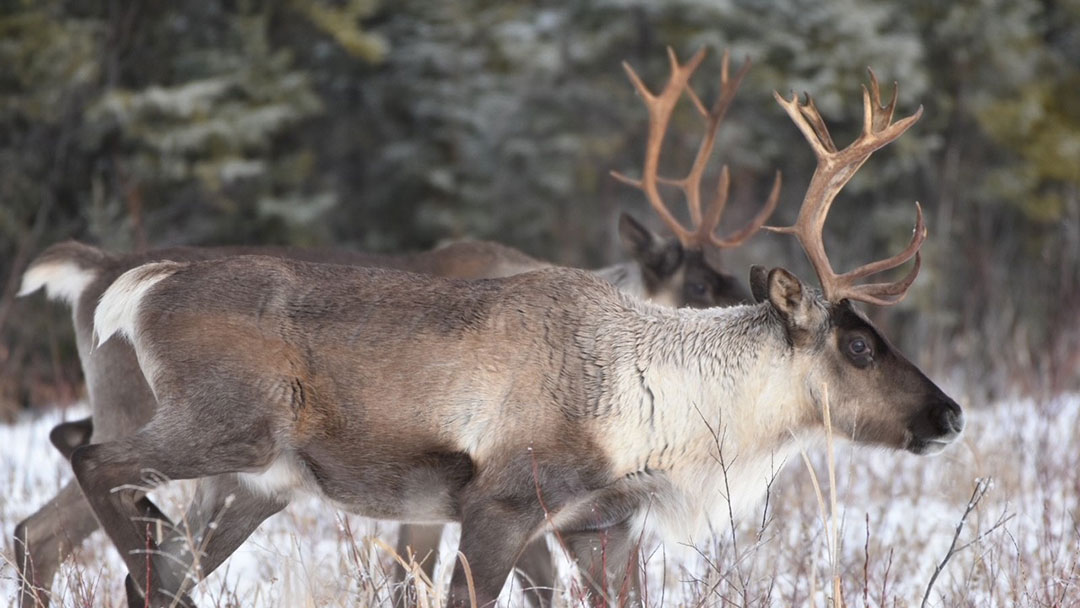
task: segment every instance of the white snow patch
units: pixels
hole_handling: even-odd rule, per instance
[[[968,411],[968,427],[960,441],[938,456],[922,457],[843,444],[836,446],[839,548],[836,558],[846,600],[853,606],[864,606],[863,565],[867,563],[867,604],[919,605],[935,566],[944,558],[977,478],[994,477],[994,485],[969,518],[957,544],[980,540],[952,557],[934,585],[929,606],[1009,604],[1012,598],[1080,597],[1077,514],[1080,510],[1076,473],[1080,467],[1080,394],[1042,402],[1014,400]],[[805,466],[796,457],[776,479],[769,500],[768,525],[761,529],[761,510],[735,527],[740,560],[733,560],[730,528],[718,523],[713,538],[700,538],[694,547],[661,547],[646,539],[642,552],[647,558],[646,588],[649,606],[689,604],[714,589],[705,605],[721,605],[721,596],[742,601],[737,586],[744,579],[754,599],[770,594],[770,605],[821,605],[830,586],[831,568],[822,518]],[[386,592],[372,592],[391,571],[391,558],[377,543],[393,546],[397,526],[340,513],[316,497],[301,493],[288,509],[266,521],[221,568],[198,586],[192,598],[200,605],[288,606],[301,605],[390,605]],[[55,423],[85,415],[85,409],[52,411],[0,428],[0,522],[6,535],[0,560],[0,599],[14,605],[18,591],[10,535],[15,524],[45,503],[71,476],[69,467],[48,442],[48,431]],[[55,606],[122,605],[124,568],[99,531],[61,569],[54,584]],[[189,484],[173,483],[152,495],[168,514],[178,517],[192,495]],[[446,585],[453,566],[456,525],[444,537],[438,579]],[[578,598],[567,578],[572,569],[553,540],[558,558],[563,598]],[[811,454],[828,508],[828,478],[821,450]],[[505,587],[502,604],[521,605],[518,580]]]

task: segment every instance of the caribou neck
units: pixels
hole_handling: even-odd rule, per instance
[[[780,320],[766,304],[706,310],[647,308],[647,313],[614,325],[604,339],[613,354],[596,409],[613,414],[601,423],[609,428],[601,441],[617,478],[639,475],[662,480],[670,501],[658,501],[657,520],[667,520],[668,532],[690,537],[720,516],[728,517],[726,496],[732,495],[731,510],[736,516],[754,506],[771,478],[792,451],[800,449],[811,435],[813,412],[803,370],[796,369]]]

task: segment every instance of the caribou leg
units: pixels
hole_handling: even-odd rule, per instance
[[[15,562],[20,580],[21,607],[28,608],[48,606],[53,579],[60,564],[73,549],[98,528],[98,524],[77,483],[73,479],[51,500],[15,527],[14,540]]]
[[[63,422],[55,426],[50,432],[49,438],[54,447],[69,461],[76,448],[89,444],[93,431],[93,420],[91,416],[79,420]]]
[[[156,484],[165,479],[192,479],[266,467],[274,458],[273,438],[268,429],[262,433],[251,433],[252,428],[268,428],[265,424],[222,426],[222,433],[206,433],[205,428],[190,411],[159,409],[152,420],[136,433],[118,440],[78,448],[71,459],[75,475],[98,519],[126,563],[135,583],[147,596],[147,606],[190,605],[190,599],[182,595],[189,573],[182,563],[178,564],[158,552],[155,540],[147,532],[150,525],[142,520],[136,501],[142,484]],[[149,590],[144,588],[147,577],[150,581]],[[147,472],[155,477],[146,479]]]
[[[631,533],[630,526],[625,523],[602,530],[566,533],[562,535],[576,561],[594,605],[613,606],[639,606],[641,599],[639,595],[640,582],[639,575],[637,537]]]
[[[543,512],[527,500],[517,500],[500,496],[498,500],[486,495],[475,500],[462,502],[462,529],[459,551],[469,565],[468,576],[460,558],[455,565],[450,588],[450,606],[469,606],[468,580],[470,576],[476,592],[477,606],[485,607],[494,605],[500,592],[516,561],[533,533],[543,520]]]
[[[517,568],[525,581],[524,591],[531,600],[533,605],[539,608],[546,608],[552,605],[555,580],[555,573],[553,557],[548,547],[545,536],[541,536],[529,544],[517,562]]]
[[[181,593],[187,593],[194,584],[211,573],[240,546],[261,523],[284,508],[287,501],[252,492],[232,474],[199,479],[194,499],[186,514],[182,525],[175,528],[159,546],[160,552],[193,576],[186,578]],[[146,604],[145,599],[130,573],[125,583],[130,608],[143,608]]]
[[[539,608],[546,608],[552,605],[555,576],[553,558],[543,537],[529,544],[517,562],[516,567],[525,580],[524,592],[530,597],[533,605]],[[396,551],[400,557],[407,560],[409,555],[413,555],[427,577],[431,580],[434,572],[443,525],[401,524]],[[401,608],[414,605],[416,599],[412,597],[406,581],[408,572],[400,562],[395,562],[393,585],[393,602],[396,607]]]
[[[98,529],[99,525],[76,480],[71,480],[56,496],[34,513],[16,526],[14,538],[15,560],[20,582],[20,603],[23,608],[42,608],[49,605],[52,583],[59,566],[78,545]],[[142,520],[154,519],[160,520],[166,529],[172,526],[170,520],[143,494],[136,499],[136,506]]]
[[[443,528],[442,524],[404,524],[400,526],[396,550],[400,559],[408,561],[411,554],[429,580],[433,580]],[[411,595],[407,579],[409,572],[399,561],[395,560],[392,584],[393,605],[402,608],[411,605],[415,600]]]

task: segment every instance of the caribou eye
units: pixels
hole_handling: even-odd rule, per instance
[[[857,334],[850,337],[846,344],[846,348],[848,357],[855,366],[859,368],[865,368],[873,362],[873,349],[868,338],[861,334]]]
[[[854,338],[849,344],[849,350],[853,355],[860,356],[868,353],[869,347],[864,339],[860,338]]]

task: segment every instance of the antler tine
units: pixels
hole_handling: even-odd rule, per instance
[[[653,208],[683,244],[693,243],[694,233],[683,226],[673,215],[658,190],[658,184],[666,181],[658,177],[659,161],[664,136],[676,105],[683,92],[688,89],[689,79],[705,58],[705,48],[701,49],[684,65],[680,65],[674,52],[669,46],[668,55],[671,66],[671,73],[668,82],[659,94],[652,94],[627,61],[623,65],[633,85],[644,101],[649,113],[649,133],[647,138],[646,155],[641,180],[631,179],[620,173],[613,171],[612,176],[622,182],[642,190]]]
[[[909,245],[900,253],[884,260],[868,263],[841,275],[833,271],[824,248],[823,239],[824,222],[837,194],[873,152],[896,139],[921,117],[922,106],[913,115],[896,122],[892,122],[898,94],[897,86],[889,105],[882,106],[877,78],[871,69],[869,88],[863,86],[864,116],[863,132],[852,144],[841,150],[837,150],[809,94],[805,106],[794,94],[790,102],[774,92],[774,95],[815,151],[818,163],[803,201],[796,223],[785,228],[765,227],[770,230],[795,235],[819,277],[825,298],[836,303],[844,298],[882,305],[893,304],[902,300],[918,272],[921,262],[918,251],[927,235],[921,208],[918,202],[915,232]],[[914,267],[904,278],[894,282],[855,285],[855,281],[877,273],[897,267],[914,257],[916,261]]]
[[[873,125],[875,133],[888,126],[892,120],[898,98],[898,83],[894,81],[893,86],[893,94],[889,104],[886,107],[881,105],[880,87],[875,73],[869,66],[867,69],[871,83],[870,92],[872,96],[872,101],[875,119]]]
[[[697,226],[694,239],[698,242],[705,242],[719,220],[727,201],[727,190],[729,182],[724,182],[723,172],[718,183],[717,194],[712,201],[708,215],[713,220],[703,221],[701,198],[701,181],[713,151],[719,127],[739,88],[743,79],[749,70],[751,63],[748,57],[733,79],[729,79],[730,52],[725,50],[722,61],[721,80],[721,90],[711,109],[705,112],[703,105],[699,105],[699,111],[706,120],[705,134],[700,144],[691,169],[685,178],[676,183],[684,190],[690,210],[692,223]],[[712,208],[717,206],[721,208],[714,213]],[[688,89],[694,99],[693,90]]]
[[[707,109],[689,84],[686,91],[699,113],[706,120],[705,133],[699,146],[691,168],[687,175],[680,179],[661,179],[661,183],[678,187],[682,190],[687,201],[692,225],[696,227],[692,238],[695,243],[701,243],[708,240],[708,234],[719,220],[726,200],[726,188],[721,181],[718,185],[718,195],[713,201],[713,205],[720,204],[721,208],[712,223],[704,222],[701,200],[701,182],[713,151],[719,127],[740,85],[750,66],[748,57],[733,79],[729,79],[730,55],[729,51],[725,50],[722,60],[720,92],[711,109]]]
[[[775,177],[773,187],[765,203],[754,217],[743,228],[723,239],[710,230],[708,234],[709,243],[718,248],[731,248],[738,247],[763,228],[765,223],[775,210],[778,204],[781,185],[781,173],[778,169]],[[718,223],[720,214],[724,206],[718,204],[713,206],[719,208],[716,221]],[[725,174],[728,168],[724,166]],[[727,186],[725,182],[725,191]]]
[[[719,223],[728,201],[730,186],[730,173],[729,168],[726,164],[722,166],[720,175],[718,179],[716,193],[702,218],[699,210],[695,235],[698,239],[707,239],[715,226]]]
[[[774,91],[774,98],[790,117],[812,148],[818,160],[818,165],[812,177],[795,224],[787,227],[764,226],[765,230],[794,235],[800,243],[820,280],[825,297],[830,300],[832,286],[828,280],[835,275],[825,253],[822,237],[824,221],[835,195],[850,176],[849,175],[833,189],[827,188],[836,169],[832,162],[839,154],[825,124],[810,95],[805,93],[807,101],[805,107],[800,101],[798,95],[793,93],[789,101]]]
[[[643,190],[655,210],[686,247],[700,247],[707,243],[722,248],[738,246],[759,230],[775,208],[778,201],[780,181],[779,172],[771,195],[757,215],[747,226],[725,239],[718,238],[714,233],[726,206],[730,183],[730,174],[726,165],[722,170],[714,197],[703,214],[701,199],[701,182],[714,148],[719,127],[743,79],[749,70],[751,63],[748,58],[732,78],[730,74],[730,53],[725,50],[722,59],[720,91],[711,108],[707,109],[689,83],[689,78],[704,58],[704,49],[698,51],[685,66],[680,66],[673,50],[669,48],[668,53],[672,74],[667,85],[659,95],[652,94],[629,65],[623,63],[635,87],[645,100],[650,116],[650,125],[645,165],[642,180],[632,180],[619,173],[611,172],[618,180]],[[705,118],[705,132],[689,172],[682,179],[667,179],[657,175],[661,143],[673,109],[684,90],[700,114]],[[683,192],[688,204],[693,230],[688,230],[672,216],[656,188],[656,183],[678,187]]]
[[[798,95],[793,93],[790,102],[774,90],[774,98],[784,109],[802,133],[815,152],[816,156],[820,159],[836,153],[837,149],[810,95],[804,92],[807,100],[805,105],[800,103]]]
[[[916,253],[914,257],[915,263],[909,272],[900,280],[889,283],[880,283],[857,285],[851,287],[851,291],[857,295],[846,296],[852,299],[878,305],[886,306],[898,303],[906,297],[907,291],[916,278],[921,267],[921,254]]]
[[[915,228],[909,245],[901,252],[889,258],[864,265],[836,277],[837,289],[837,297],[841,298],[845,297],[878,305],[891,305],[899,302],[906,296],[907,290],[915,279],[921,266],[921,258],[919,250],[927,235],[921,205],[916,203],[917,215]],[[892,282],[856,285],[857,280],[897,267],[912,259],[915,258],[915,263],[912,268],[902,279]]]
[[[730,53],[725,51],[722,62],[721,77],[721,91],[710,111],[702,112],[706,119],[706,133],[700,145],[691,170],[685,178],[674,183],[682,187],[687,197],[692,220],[697,226],[694,235],[695,242],[700,245],[707,243],[718,248],[731,248],[739,246],[760,230],[778,204],[781,179],[778,171],[770,195],[761,209],[746,226],[726,238],[718,237],[715,232],[729,200],[730,174],[727,166],[722,167],[715,194],[705,212],[701,212],[701,180],[713,150],[718,129],[740,86],[751,65],[748,57],[734,77],[729,79]],[[694,99],[692,88],[687,89]],[[703,105],[699,105],[699,111],[703,111]]]
[[[900,266],[918,254],[919,250],[927,235],[924,219],[920,204],[916,201],[917,219],[912,238],[907,247],[899,253],[889,258],[866,264],[841,275],[837,278],[850,284],[857,280]]]

